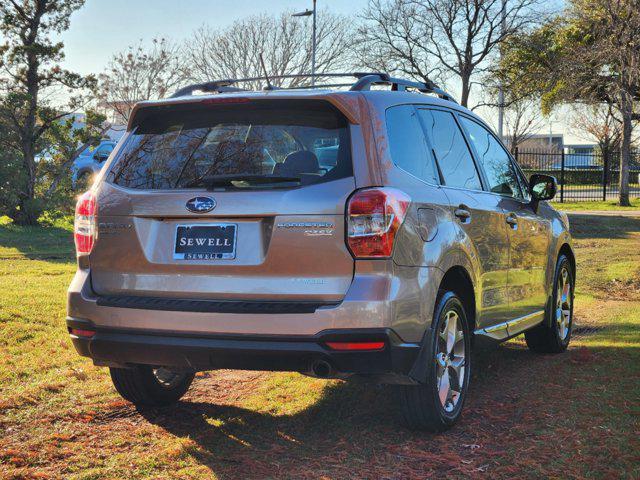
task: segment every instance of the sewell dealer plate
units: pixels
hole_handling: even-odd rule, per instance
[[[173,257],[176,260],[204,260],[227,259],[234,259],[236,255],[236,242],[237,224],[221,224],[192,224],[178,225],[176,229],[176,236]]]

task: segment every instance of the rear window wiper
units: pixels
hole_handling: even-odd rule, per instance
[[[264,175],[236,174],[229,175],[219,175],[194,179],[186,183],[185,188],[190,188],[199,186],[203,186],[207,188],[230,186],[236,187],[233,182],[246,182],[250,184],[261,184],[259,185],[282,183],[300,183],[301,179],[297,177],[274,176]]]

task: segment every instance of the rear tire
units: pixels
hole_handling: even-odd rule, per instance
[[[558,259],[554,276],[553,290],[551,307],[547,313],[551,318],[546,318],[543,323],[525,333],[525,340],[530,350],[539,353],[559,353],[566,350],[570,341],[573,321],[574,276],[570,261],[563,253]]]
[[[470,372],[471,332],[461,299],[454,292],[444,292],[439,298],[434,314],[435,321],[429,338],[425,338],[423,347],[428,355],[422,356],[428,360],[426,383],[417,385],[402,385],[398,386],[403,424],[413,430],[424,430],[434,432],[444,431],[456,423],[461,414],[468,387]]]
[[[125,369],[121,368],[109,368],[113,384],[120,395],[124,398],[137,406],[146,407],[155,407],[172,405],[178,401],[188,390],[193,380],[195,375],[189,372],[173,372],[169,369],[159,368],[143,365],[138,365],[132,368]]]

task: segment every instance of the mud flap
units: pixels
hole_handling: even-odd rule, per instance
[[[431,348],[429,344],[432,340],[432,335],[433,329],[429,326],[425,331],[419,352],[413,365],[408,375],[412,380],[420,384],[426,383],[433,362],[429,359],[432,359]]]

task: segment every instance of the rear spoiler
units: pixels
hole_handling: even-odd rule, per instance
[[[131,131],[145,119],[157,112],[162,112],[177,107],[199,106],[204,107],[214,105],[235,104],[279,100],[296,100],[301,102],[308,100],[328,102],[344,115],[351,124],[360,124],[362,103],[355,98],[353,93],[344,92],[334,92],[327,94],[278,95],[274,93],[257,94],[205,95],[191,96],[153,101],[145,101],[136,103],[132,110],[127,127],[127,131]]]

